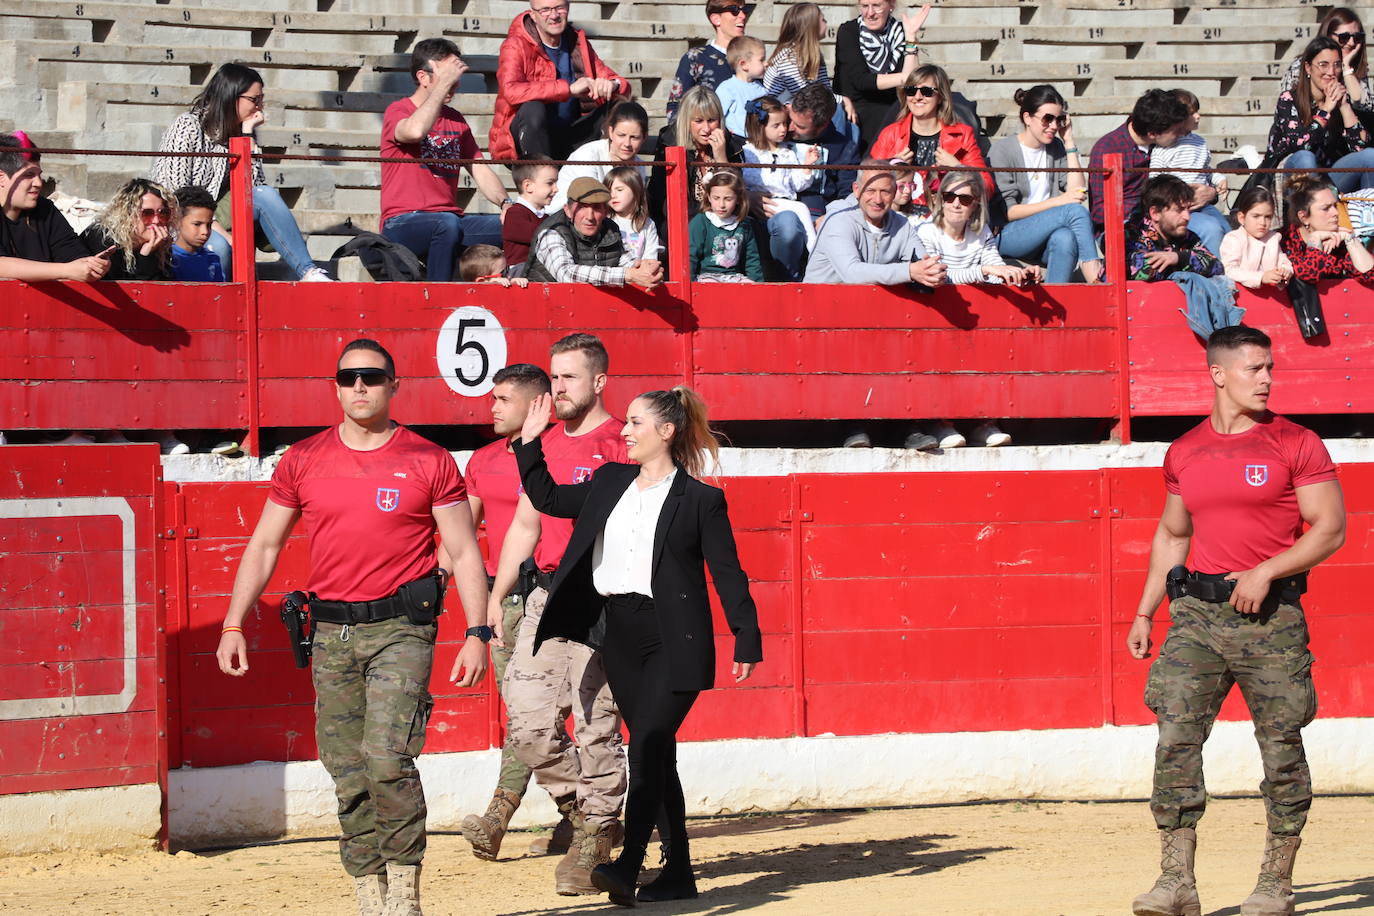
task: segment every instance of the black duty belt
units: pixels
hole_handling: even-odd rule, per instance
[[[536,586],[543,589],[548,593],[552,591],[553,578],[553,574],[540,570],[535,574],[535,582]]]
[[[1185,582],[1186,592],[1191,597],[1210,603],[1224,603],[1230,600],[1235,584],[1234,580],[1225,578],[1231,573],[1215,574],[1207,574],[1189,570]],[[1296,575],[1274,580],[1271,584],[1269,595],[1278,597],[1283,601],[1292,602],[1307,591],[1307,573],[1301,573]]]
[[[310,602],[311,616],[317,621],[351,625],[384,621],[407,614],[405,597],[401,595],[392,595],[387,597],[371,601],[357,602],[335,602],[316,599]]]

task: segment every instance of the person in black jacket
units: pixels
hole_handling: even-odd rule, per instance
[[[533,399],[515,453],[524,489],[534,506],[549,515],[576,519],[570,541],[560,564],[536,635],[535,652],[546,639],[560,637],[590,645],[602,651],[609,684],[631,733],[624,847],[617,861],[594,868],[591,881],[619,905],[635,906],[637,880],[656,821],[665,847],[665,865],[658,877],[638,890],[639,901],[689,899],[697,895],[687,842],[684,798],[676,767],[676,733],[701,691],[714,686],[715,650],[705,573],[709,569],[735,642],[733,673],[738,684],[748,678],[763,657],[756,609],[739,562],[723,492],[698,480],[708,451],[714,460],[717,445],[706,423],[706,407],[691,390],[681,387],[643,394],[630,404],[623,433],[632,464],[606,463],[587,482],[557,486],[544,463],[540,434],[548,422],[552,399],[544,394]]]
[[[883,127],[888,123],[887,112],[897,100],[897,93],[918,63],[918,35],[930,11],[930,4],[925,4],[917,12],[898,18],[893,16],[896,0],[859,0],[859,18],[842,23],[838,30],[835,43],[834,90],[851,100],[857,116],[861,150],[867,151]]]
[[[119,189],[95,222],[82,232],[81,239],[93,255],[107,252],[112,265],[104,280],[160,281],[172,279],[171,268],[172,228],[176,199],[166,188],[148,178],[134,178]]]
[[[109,261],[89,254],[61,212],[42,195],[43,177],[39,153],[31,151],[34,145],[21,131],[10,134],[0,134],[0,278],[30,281],[65,280],[91,282],[99,279],[110,269]]]

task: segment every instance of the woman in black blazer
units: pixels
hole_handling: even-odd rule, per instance
[[[544,461],[540,434],[548,422],[552,400],[545,394],[533,400],[515,452],[525,493],[542,513],[576,519],[569,544],[555,576],[535,641],[535,653],[546,638],[563,637],[601,650],[610,686],[631,734],[624,850],[615,862],[596,866],[591,880],[618,905],[635,906],[638,874],[656,821],[667,858],[659,876],[637,892],[640,901],[692,898],[696,893],[687,841],[684,798],[676,767],[676,733],[698,695],[714,685],[715,651],[705,572],[708,565],[735,641],[733,673],[737,683],[749,677],[762,656],[757,614],[737,554],[723,492],[696,479],[703,469],[705,451],[714,459],[718,448],[707,424],[705,404],[686,387],[643,394],[630,404],[623,433],[632,463],[603,464],[589,481],[572,485],[556,485]]]

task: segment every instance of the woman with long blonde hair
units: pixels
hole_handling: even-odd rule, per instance
[[[704,182],[712,173],[711,169],[700,167],[700,163],[715,162],[743,163],[743,144],[725,129],[722,105],[715,91],[699,84],[688,91],[679,102],[677,119],[660,133],[660,145],[682,146],[686,149],[689,196],[687,203],[689,213],[695,213],[705,196]],[[661,222],[666,219],[666,200],[667,192],[666,171],[661,167],[655,167],[651,174],[648,192],[650,211],[655,220]]]
[[[92,254],[108,256],[112,264],[104,280],[170,280],[172,235],[176,214],[176,198],[167,188],[148,178],[134,178],[121,187],[93,224],[82,233],[81,238]]]

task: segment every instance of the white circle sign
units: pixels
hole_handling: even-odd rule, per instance
[[[494,386],[492,376],[507,363],[507,346],[504,330],[493,313],[478,306],[463,306],[453,311],[440,328],[436,348],[436,359],[441,377],[458,394],[471,397],[482,396],[491,391]]]

